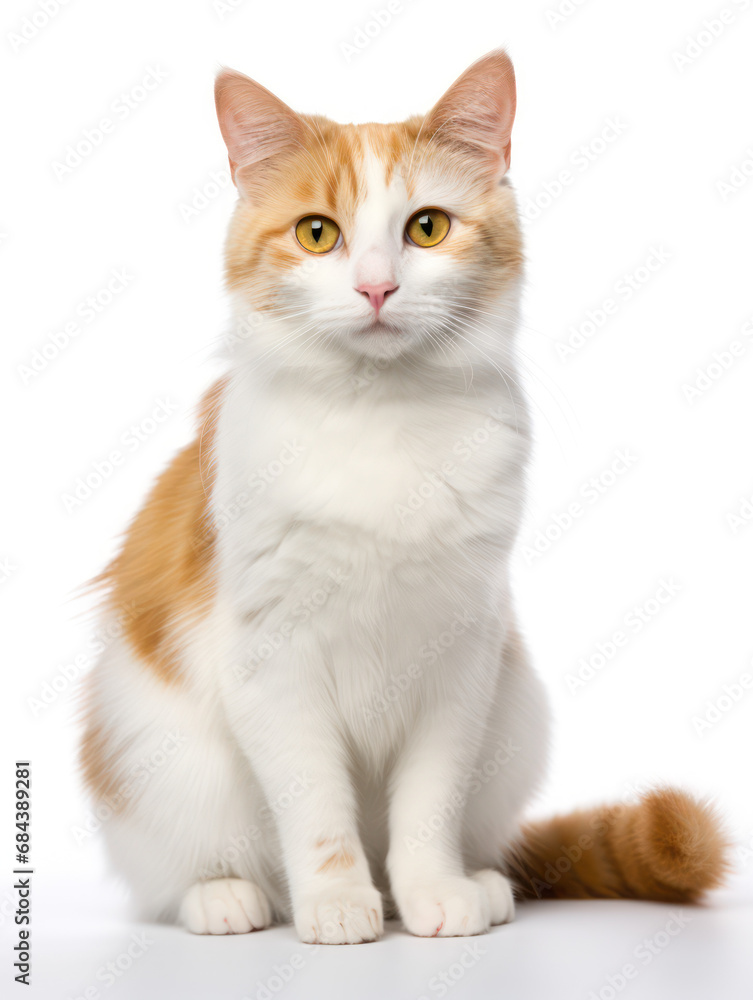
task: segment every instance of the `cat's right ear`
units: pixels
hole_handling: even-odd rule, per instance
[[[242,191],[239,172],[244,171],[244,181],[251,178],[253,171],[249,169],[302,143],[304,126],[299,116],[267,89],[239,72],[227,68],[220,71],[215,81],[215,102],[220,129],[228,151],[231,174],[237,187]]]

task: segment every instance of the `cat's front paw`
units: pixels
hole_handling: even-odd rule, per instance
[[[370,885],[350,885],[340,883],[305,896],[299,900],[294,913],[294,923],[302,942],[324,944],[353,944],[377,940],[383,934],[383,915],[381,894]]]
[[[430,883],[417,883],[400,894],[399,907],[403,922],[407,930],[414,935],[428,937],[468,936],[484,933],[493,925],[510,921],[514,915],[512,890],[507,879],[496,871],[486,869],[468,877],[443,878]]]

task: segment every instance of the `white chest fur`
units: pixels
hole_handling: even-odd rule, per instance
[[[385,394],[316,399],[302,392],[286,394],[241,381],[231,389],[219,425],[214,513],[219,529],[223,589],[254,637],[245,636],[242,661],[249,676],[296,653],[306,661],[306,670],[336,679],[340,709],[357,728],[394,678],[411,678],[404,708],[426,696],[426,687],[439,681],[436,665],[450,672],[454,660],[499,639],[500,607],[506,585],[506,557],[517,527],[527,439],[519,399],[461,396],[441,400]],[[378,725],[389,730],[396,718],[383,718]]]

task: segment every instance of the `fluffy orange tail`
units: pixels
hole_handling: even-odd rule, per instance
[[[708,891],[722,884],[727,870],[727,842],[718,819],[712,808],[676,790],[660,789],[644,795],[637,804],[605,806],[577,812],[525,827],[508,860],[509,874],[522,898],[625,898],[681,903],[695,903]]]

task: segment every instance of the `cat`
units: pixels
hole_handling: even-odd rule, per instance
[[[617,897],[693,902],[723,880],[725,839],[712,807],[671,789],[656,789],[639,800],[525,826],[521,815],[541,785],[547,761],[549,715],[545,694],[527,659],[510,594],[509,566],[522,509],[531,425],[514,354],[524,260],[515,194],[507,178],[517,92],[507,53],[494,51],[471,66],[427,114],[396,124],[339,125],[321,116],[300,116],[263,87],[238,72],[222,69],[216,81],[217,114],[238,196],[226,246],[227,282],[235,317],[227,347],[227,374],[205,395],[196,436],[161,475],[103,578],[109,612],[124,619],[123,636],[107,650],[88,680],[81,759],[86,785],[101,812],[109,852],[147,919],[180,920],[192,933],[244,933],[290,919],[304,942],[357,943],[378,939],[387,914],[417,936],[473,936],[514,918],[514,896]]]

